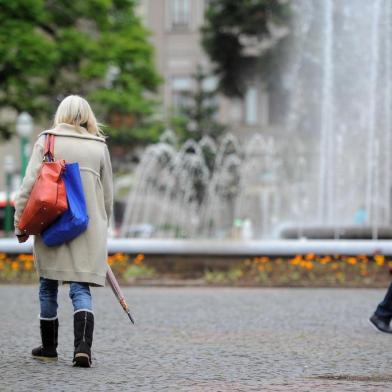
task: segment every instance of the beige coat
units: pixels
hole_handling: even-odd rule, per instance
[[[54,280],[67,281],[88,282],[94,285],[104,286],[105,282],[107,266],[107,237],[109,222],[112,217],[113,205],[113,183],[110,156],[104,138],[92,135],[84,128],[80,131],[71,125],[65,124],[60,124],[54,129],[42,132],[35,143],[25,176],[15,200],[15,211],[14,222],[17,227],[22,212],[25,206],[41,165],[44,152],[45,133],[50,133],[56,135],[55,139],[54,152],[55,159],[63,159],[67,162],[79,162],[80,170],[89,218],[89,222],[87,230],[71,241],[55,247],[46,247],[40,235],[34,236],[34,261],[39,276]],[[20,233],[17,228],[16,234]]]

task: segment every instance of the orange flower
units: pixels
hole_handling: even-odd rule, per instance
[[[139,254],[135,257],[134,262],[134,264],[138,265],[141,264],[141,263],[144,259],[145,258],[144,254]]]
[[[6,258],[6,254],[4,253],[0,253],[0,260],[4,260]]]
[[[24,255],[24,257],[20,259],[19,260],[25,263],[32,263],[34,260],[33,255]]]
[[[2,261],[0,261],[0,270],[3,270],[4,268],[4,262]]]
[[[109,256],[108,258],[108,262],[110,265],[114,263],[126,263],[127,259],[127,256],[122,253],[116,253],[114,254]]]
[[[32,261],[33,259],[33,255],[27,254],[21,254],[18,256],[18,260],[21,261],[25,262],[28,261]]]
[[[333,270],[337,270],[339,268],[339,264],[335,262],[336,263],[332,263],[331,265],[331,269]]]
[[[308,261],[306,267],[309,271],[310,270],[314,268],[314,266],[312,262],[310,261]]]
[[[264,272],[265,267],[263,265],[259,265],[258,267],[258,271],[262,272],[263,270]]]
[[[117,252],[119,253],[114,254],[113,257],[116,261],[125,261],[126,259],[126,255],[123,253]]]
[[[306,260],[314,260],[316,256],[314,253],[311,253],[306,255]]]
[[[308,262],[306,261],[301,261],[299,265],[300,265],[301,268],[307,268],[307,266]]]
[[[301,262],[297,257],[295,258],[290,260],[290,264],[295,266],[296,265],[297,265]]]
[[[24,265],[24,269],[27,271],[31,271],[33,266],[33,263],[31,261],[27,261]]]
[[[296,255],[295,258],[290,261],[291,264],[293,265],[297,265],[301,264],[301,263],[303,260],[301,255]]]
[[[383,266],[385,261],[385,259],[383,255],[375,255],[374,258],[375,261],[378,266]]]
[[[14,272],[15,271],[19,269],[19,263],[17,261],[13,261],[11,264],[11,268]]]
[[[330,256],[325,256],[323,257],[319,260],[321,264],[326,264],[328,263],[332,260]]]
[[[347,263],[351,265],[355,265],[357,263],[357,259],[354,257],[348,257],[346,260]]]

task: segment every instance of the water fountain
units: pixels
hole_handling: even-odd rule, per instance
[[[135,184],[127,199],[121,236],[132,236],[137,225],[149,225],[154,238],[231,238],[241,236],[241,228],[247,223],[248,236],[255,238],[275,238],[284,227],[295,226],[300,235],[310,226],[334,228],[336,237],[340,226],[366,226],[376,239],[380,228],[391,226],[392,83],[391,4],[388,0],[357,0],[346,2],[335,0],[293,0],[292,5],[292,24],[290,40],[284,58],[285,66],[278,77],[282,79],[289,104],[281,126],[285,130],[284,137],[266,138],[262,129],[246,143],[240,143],[233,135],[228,135],[216,145],[211,139],[203,139],[199,142],[189,141],[179,148],[171,133],[165,133],[156,145],[147,148],[135,175]]]
[[[146,149],[136,172],[135,186],[129,195],[120,236],[131,236],[137,226],[149,224],[154,229],[153,237],[160,238],[226,238],[233,235],[233,222],[246,222],[252,219],[254,225],[252,231],[261,236],[268,234],[279,219],[279,195],[277,185],[280,160],[273,139],[266,140],[260,135],[256,135],[244,146],[231,134],[225,135],[218,148],[211,138],[202,138],[199,143],[189,140],[176,150],[175,139],[171,131],[166,131],[162,136],[160,142]],[[259,222],[253,220],[255,211],[264,218]]]
[[[366,226],[369,233],[376,239],[380,227],[391,227],[391,131],[391,3],[385,0],[341,2],[334,0],[319,2],[312,0],[298,0],[293,2],[293,23],[291,48],[285,70],[290,107],[287,117],[286,129],[292,138],[308,138],[305,150],[305,178],[308,184],[309,209],[303,209],[301,225],[329,227],[338,233],[338,226]],[[361,223],[357,218],[360,211],[362,215]]]

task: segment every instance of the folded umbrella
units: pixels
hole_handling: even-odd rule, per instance
[[[106,278],[108,282],[111,287],[113,292],[119,301],[119,302],[123,309],[127,314],[130,320],[133,324],[135,324],[130,312],[129,307],[126,302],[125,298],[118,283],[116,278],[110,266],[108,265],[107,273]]]

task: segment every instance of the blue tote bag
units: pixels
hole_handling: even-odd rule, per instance
[[[87,212],[87,208],[80,174],[79,163],[67,163],[63,177],[65,183],[68,205],[68,209],[46,229],[41,234],[41,235],[46,246],[58,246],[75,238],[87,229],[89,218]]]

